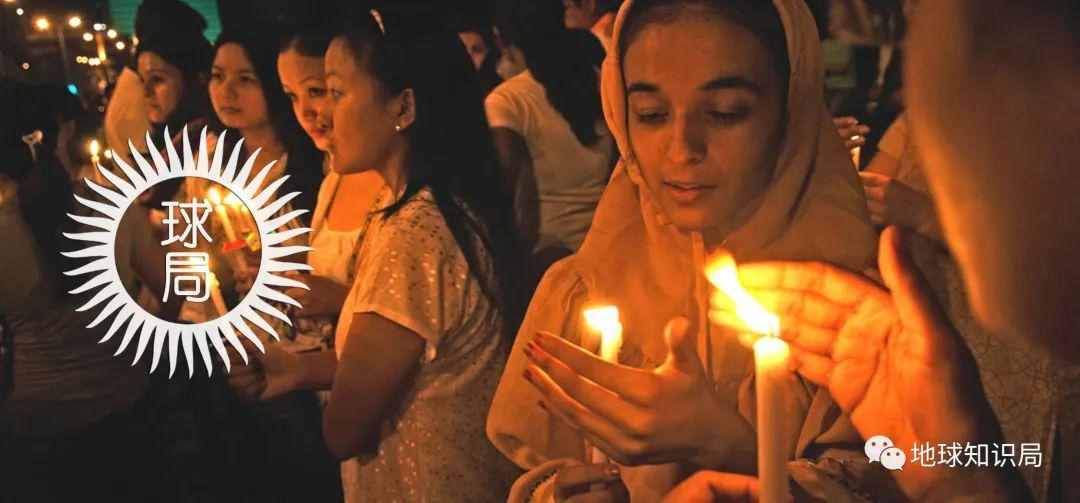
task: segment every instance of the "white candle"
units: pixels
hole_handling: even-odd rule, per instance
[[[856,147],[851,150],[851,157],[856,170],[858,170],[860,165],[861,153],[861,147]]]
[[[584,314],[587,324],[593,333],[598,333],[600,337],[598,353],[602,360],[617,363],[623,340],[622,334],[623,328],[619,318],[618,309],[614,306],[599,306],[584,310]],[[608,462],[608,457],[597,447],[593,446],[590,450],[591,463],[602,464]],[[596,347],[595,343],[590,346]]]
[[[210,293],[210,297],[219,317],[224,316],[227,312],[227,308],[224,299],[220,290],[219,283],[215,274],[211,272],[209,273]]]
[[[222,204],[222,199],[219,192],[216,188],[211,188],[208,192],[209,197],[222,224],[227,238],[230,243],[236,241],[237,237],[228,214],[228,211],[226,206]]]
[[[786,342],[779,338],[780,326],[778,317],[763,306],[746,291],[739,281],[734,257],[724,249],[715,254],[706,268],[706,276],[712,284],[733,302],[736,314],[747,330],[759,337],[754,341],[756,405],[758,472],[761,503],[788,502],[787,447],[791,432],[785,431],[782,419],[790,414],[785,405],[784,396],[788,388],[788,383],[792,376],[789,368],[790,350]]]
[[[790,351],[786,342],[774,336],[765,336],[754,342],[757,434],[758,471],[760,494],[759,503],[785,503],[789,500],[787,465],[787,436],[783,426],[783,418],[785,414],[784,397],[786,382],[790,376],[789,365]]]
[[[226,237],[229,243],[233,243],[237,241],[237,235],[231,221],[228,210],[228,205],[231,198],[239,202],[235,195],[230,192],[228,196],[224,199],[224,203],[219,191],[215,186],[208,190],[208,195],[218,217],[221,220]],[[246,260],[242,252],[238,250],[228,254],[233,258],[233,263],[231,267],[245,275],[248,268]]]

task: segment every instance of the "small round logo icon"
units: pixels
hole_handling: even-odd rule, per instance
[[[880,461],[881,453],[886,449],[894,446],[893,441],[888,437],[880,435],[876,435],[867,440],[864,446],[864,451],[868,458],[872,462],[876,462]]]
[[[880,462],[886,469],[894,471],[902,469],[906,462],[906,455],[904,451],[896,447],[890,447],[882,451],[880,458]]]

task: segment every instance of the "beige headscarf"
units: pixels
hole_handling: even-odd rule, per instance
[[[684,234],[667,221],[642,178],[630,148],[621,57],[617,49],[610,52],[602,67],[602,96],[606,120],[623,156],[598,206],[591,229],[577,254],[554,265],[546,274],[531,303],[495,397],[487,424],[489,437],[502,452],[524,468],[531,469],[548,460],[562,457],[583,458],[583,437],[537,406],[540,395],[521,377],[528,360],[520,349],[539,331],[549,331],[579,343],[583,338],[581,308],[590,303],[610,303],[619,306],[626,333],[620,363],[646,368],[658,366],[669,351],[661,334],[669,318],[686,315],[695,325],[702,364],[715,381],[717,392],[753,424],[752,354],[734,338],[707,324],[708,289],[702,273],[706,252],[700,233]],[[724,242],[739,261],[773,259],[824,260],[859,272],[868,266],[877,241],[868,219],[861,186],[823,101],[823,67],[820,44],[814,22],[803,0],[774,0],[786,33],[791,72],[787,102],[788,121],[778,163],[759,209]],[[826,394],[793,379],[790,399],[799,416],[790,418],[792,459],[803,454],[809,445],[857,440],[846,421],[837,421],[838,411]],[[692,467],[675,464],[629,468],[622,470],[635,502],[657,500]],[[624,2],[615,22],[613,47],[618,49],[621,33],[634,2]],[[734,451],[754,451],[754,438],[731,438]],[[717,435],[725,435],[724,424],[717,424]]]

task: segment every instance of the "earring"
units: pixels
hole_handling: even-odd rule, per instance
[[[401,132],[402,131],[402,127],[400,124],[396,124],[393,129],[397,132]]]

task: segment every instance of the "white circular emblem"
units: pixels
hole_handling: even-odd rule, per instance
[[[295,210],[283,215],[277,214],[298,192],[275,198],[275,192],[288,178],[284,176],[259,190],[274,161],[252,174],[258,150],[249,156],[242,166],[237,167],[243,139],[236,143],[227,161],[223,163],[224,141],[218,141],[212,160],[208,160],[207,129],[202,130],[197,151],[193,156],[186,129],[182,133],[182,160],[165,131],[166,162],[147,133],[146,141],[150,155],[149,162],[132,146],[131,150],[138,172],[116,155],[112,158],[127,179],[97,165],[98,171],[113,187],[107,188],[85,179],[87,186],[104,199],[95,202],[76,195],[77,201],[102,216],[82,216],[69,214],[70,218],[94,230],[88,232],[66,233],[66,237],[80,242],[86,247],[63,254],[69,258],[91,259],[89,263],[65,273],[70,276],[88,276],[71,294],[80,294],[98,289],[91,299],[77,309],[80,313],[100,306],[100,313],[86,328],[94,328],[115,313],[111,326],[99,343],[107,342],[126,324],[121,344],[114,355],[122,353],[137,335],[137,347],[133,365],[138,362],[149,344],[153,340],[151,372],[157,368],[164,344],[167,340],[170,377],[174,373],[181,345],[191,377],[194,372],[194,352],[196,347],[208,372],[212,374],[211,345],[229,369],[226,341],[247,361],[247,354],[238,336],[246,338],[261,351],[266,351],[250,325],[256,326],[278,340],[278,333],[259,314],[269,315],[291,325],[288,316],[270,302],[301,306],[297,301],[273,288],[308,288],[302,283],[277,274],[310,269],[306,263],[287,261],[285,257],[310,250],[308,246],[286,246],[287,241],[309,232],[309,228],[278,229],[307,210]],[[195,324],[172,323],[150,314],[131,297],[120,280],[115,257],[116,234],[121,218],[139,195],[159,182],[186,177],[204,178],[226,187],[249,209],[261,241],[261,255],[258,272],[249,293],[232,309],[215,319]],[[175,260],[185,265],[185,279],[193,279],[201,271],[205,272],[209,283],[209,265],[190,261],[187,252]],[[200,228],[187,230],[197,238]],[[202,204],[192,200],[195,211]],[[166,262],[174,260],[172,252]]]

